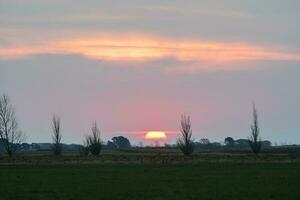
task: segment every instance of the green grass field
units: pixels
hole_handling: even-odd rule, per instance
[[[63,199],[67,200],[76,199],[125,199],[136,200],[147,199],[151,200],[160,199],[178,199],[182,200],[191,199],[203,200],[248,199],[262,200],[275,199],[281,200],[286,199],[291,200],[296,199],[300,199],[300,163],[237,163],[233,162],[217,163],[211,163],[204,162],[195,164],[191,163],[183,164],[121,164],[117,163],[111,164],[72,164],[36,165],[0,165],[0,200],[26,199],[31,200],[37,199],[41,200],[46,199],[56,200]]]

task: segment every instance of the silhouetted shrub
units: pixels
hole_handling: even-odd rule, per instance
[[[92,133],[91,135],[86,136],[86,142],[88,149],[91,153],[93,155],[99,155],[101,151],[102,147],[102,143],[101,139],[100,132],[99,128],[97,127],[97,123],[95,122],[92,127],[91,129]]]

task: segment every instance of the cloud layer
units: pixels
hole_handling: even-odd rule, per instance
[[[93,60],[98,60],[110,62],[142,62],[167,59],[170,58],[180,62],[188,62],[212,65],[225,65],[225,67],[218,68],[226,71],[226,63],[269,60],[267,61],[300,61],[300,55],[286,52],[274,51],[270,49],[248,44],[239,44],[219,42],[185,39],[165,38],[157,36],[151,36],[131,34],[126,35],[106,34],[99,34],[95,36],[86,36],[78,38],[65,39],[54,41],[45,41],[40,44],[32,43],[36,45],[26,44],[0,49],[0,58],[5,59],[17,59],[39,54],[75,54],[83,56]],[[195,64],[193,66],[197,68]]]

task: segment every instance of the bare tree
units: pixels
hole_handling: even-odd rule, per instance
[[[18,144],[20,144],[24,139],[25,138],[23,133],[18,129],[18,124],[15,115],[15,110],[13,106],[10,102],[10,100],[7,95],[2,95],[0,98],[0,138],[5,150],[10,158],[13,155],[17,149]]]
[[[194,149],[194,142],[192,138],[192,134],[190,117],[185,115],[182,115],[181,118],[181,131],[180,129],[181,134],[180,138],[177,140],[177,144],[180,149],[183,153],[185,155],[190,155],[193,153]]]
[[[92,133],[91,135],[86,136],[86,140],[85,143],[86,143],[88,148],[92,155],[99,155],[101,151],[102,147],[102,143],[100,133],[100,129],[98,127],[96,122],[94,122],[91,129]]]
[[[250,146],[252,151],[255,155],[258,155],[261,150],[262,143],[260,138],[259,135],[260,130],[259,129],[258,121],[258,117],[256,109],[255,104],[253,104],[253,124],[251,126],[251,134],[248,140]]]
[[[62,138],[61,129],[61,122],[60,117],[53,115],[52,122],[53,137],[52,135],[53,144],[52,148],[54,155],[61,155],[62,151],[61,138]]]

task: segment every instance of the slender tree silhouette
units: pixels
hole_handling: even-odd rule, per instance
[[[258,117],[256,109],[255,104],[253,104],[253,124],[251,126],[251,133],[248,139],[248,142],[251,149],[254,154],[257,155],[260,153],[262,144],[259,134],[260,134],[260,131],[258,123]]]
[[[52,126],[53,134],[52,138],[53,142],[52,150],[55,156],[56,154],[57,156],[62,154],[62,149],[61,140],[62,136],[61,131],[61,121],[59,116],[53,115],[52,122]]]
[[[190,117],[185,115],[182,115],[181,118],[181,135],[179,139],[178,137],[177,144],[179,148],[185,156],[186,155],[190,155],[193,153],[194,149],[194,142],[192,138],[192,133]]]

